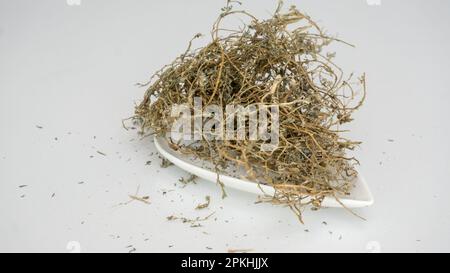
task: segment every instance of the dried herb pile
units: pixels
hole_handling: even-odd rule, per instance
[[[204,107],[213,104],[223,106],[230,104],[245,106],[255,104],[277,105],[279,109],[279,144],[277,149],[269,152],[260,150],[264,141],[236,140],[202,140],[193,145],[173,144],[178,150],[214,162],[217,172],[223,172],[231,163],[245,168],[248,180],[271,185],[276,189],[276,194],[266,200],[279,204],[288,205],[301,218],[302,210],[309,204],[319,209],[325,196],[337,197],[347,194],[352,186],[351,181],[357,174],[353,166],[359,162],[354,158],[346,157],[346,150],[352,149],[360,143],[341,137],[341,125],[350,122],[352,113],[360,107],[365,97],[365,76],[353,79],[352,75],[346,77],[343,72],[333,61],[334,54],[324,53],[325,47],[334,42],[346,43],[325,34],[317,24],[293,6],[283,13],[281,1],[272,17],[262,21],[245,11],[232,9],[230,0],[213,26],[211,42],[202,48],[193,50],[191,41],[186,52],[154,74],[146,85],[148,89],[141,104],[136,107],[136,118],[140,120],[144,130],[160,135],[170,132],[174,120],[171,116],[171,105],[187,103],[194,108],[193,97],[202,97]],[[223,20],[229,16],[246,17],[251,21],[243,28],[233,30],[221,28]]]

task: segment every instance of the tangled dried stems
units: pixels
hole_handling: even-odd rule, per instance
[[[326,196],[347,195],[357,174],[353,166],[359,162],[354,158],[346,157],[346,150],[352,149],[360,143],[341,137],[340,125],[352,121],[351,114],[362,105],[365,97],[365,80],[364,75],[352,83],[352,76],[345,78],[343,72],[332,60],[334,54],[323,54],[323,48],[333,42],[345,42],[328,36],[306,15],[301,13],[293,6],[285,13],[281,13],[283,3],[279,4],[272,18],[262,21],[245,11],[232,9],[230,0],[212,27],[212,40],[206,47],[191,50],[192,39],[186,52],[156,73],[145,86],[148,86],[144,99],[136,109],[136,116],[140,121],[144,130],[163,136],[170,131],[174,120],[170,115],[171,105],[187,103],[194,108],[193,97],[201,97],[205,107],[212,104],[224,107],[228,104],[239,105],[279,105],[280,138],[278,148],[271,152],[260,151],[263,141],[237,140],[202,140],[193,145],[174,144],[180,151],[214,162],[217,172],[223,172],[230,163],[245,168],[248,180],[272,185],[277,193],[268,199],[273,203],[287,205],[301,218],[303,208],[310,204],[318,209]],[[241,30],[221,29],[222,20],[233,15],[247,16],[252,21]]]

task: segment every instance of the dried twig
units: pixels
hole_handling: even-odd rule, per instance
[[[199,210],[204,209],[209,207],[211,199],[210,196],[206,196],[205,198],[206,202],[198,205],[196,208],[196,210]]]
[[[180,217],[172,215],[167,217],[167,220],[172,221],[180,220],[181,221],[184,223],[190,224],[190,227],[201,227],[200,221],[201,222],[208,220],[211,216],[215,214],[215,211],[207,216],[202,218],[201,217],[197,217],[193,219],[191,219],[184,217]]]

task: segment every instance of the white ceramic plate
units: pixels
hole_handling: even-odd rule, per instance
[[[162,137],[155,137],[154,140],[155,145],[160,154],[175,165],[188,172],[204,179],[216,183],[218,174],[204,167],[205,162],[195,160],[191,157],[182,154],[170,148],[166,139]],[[354,182],[354,187],[350,193],[350,195],[344,196],[339,196],[339,200],[348,208],[354,208],[371,206],[374,201],[371,193],[365,181],[359,173]],[[229,187],[251,193],[273,195],[274,191],[273,187],[265,185],[259,185],[254,182],[244,180],[234,177],[226,175],[219,175],[220,181],[224,184],[225,188]],[[342,205],[337,202],[334,197],[326,197],[321,205],[324,207],[342,207]]]

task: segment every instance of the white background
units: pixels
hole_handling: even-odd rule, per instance
[[[151,74],[183,52],[192,36],[198,32],[206,34],[197,45],[209,42],[209,30],[225,1],[204,1],[82,0],[80,6],[70,6],[63,0],[0,0],[0,251],[69,252],[67,246],[79,245],[82,252],[128,252],[130,244],[139,252],[225,252],[229,249],[252,249],[257,252],[345,252],[450,251],[450,167],[448,155],[450,151],[449,95],[450,1],[382,1],[380,6],[370,6],[363,0],[327,1],[323,0],[287,1],[287,6],[294,3],[314,18],[330,33],[357,45],[355,49],[339,46],[337,61],[348,72],[367,73],[368,95],[366,104],[355,116],[351,136],[365,143],[355,152],[361,163],[361,171],[368,181],[375,198],[375,206],[356,211],[368,220],[362,221],[342,209],[325,209],[318,212],[305,211],[306,224],[302,226],[288,209],[265,204],[255,205],[256,196],[230,190],[228,199],[220,200],[220,191],[215,184],[204,181],[183,188],[176,181],[187,174],[174,167],[162,170],[150,139],[139,140],[135,131],[124,131],[120,119],[133,115],[133,105],[141,100],[144,90],[133,85],[147,80]],[[267,18],[275,8],[275,1],[244,1],[244,8],[262,18]],[[216,214],[200,228],[192,228],[180,222],[168,222],[165,217],[174,214],[189,217],[205,216],[212,212]],[[141,194],[150,196],[151,205],[135,202],[123,206],[116,205],[129,200],[128,194],[134,194],[139,184]],[[203,202],[206,195],[213,197],[211,207],[204,211],[194,211],[195,205]]]

